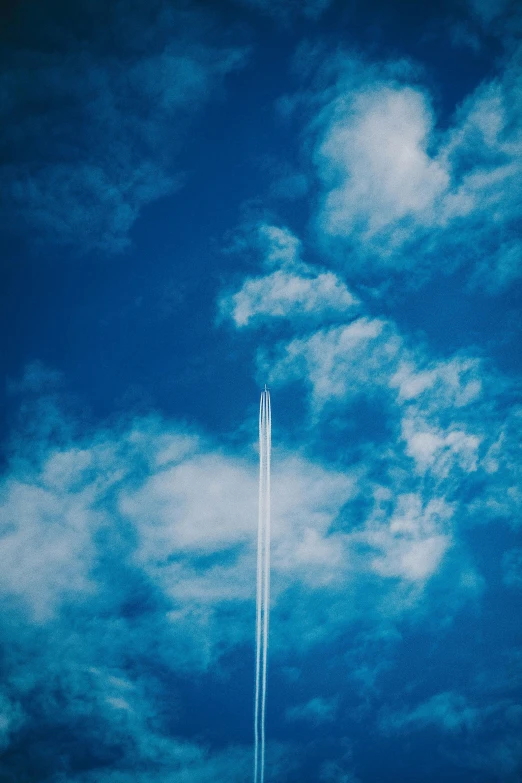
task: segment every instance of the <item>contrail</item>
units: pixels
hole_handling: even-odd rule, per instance
[[[261,394],[259,420],[259,447],[260,459],[259,482],[259,501],[257,559],[256,620],[256,651],[254,737],[254,783],[264,783],[265,759],[265,726],[269,614],[270,590],[270,468],[271,446],[271,414],[270,395],[266,385]]]

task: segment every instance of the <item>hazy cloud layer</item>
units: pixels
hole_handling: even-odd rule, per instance
[[[83,2],[77,10],[76,19],[47,19],[42,26],[41,47],[4,48],[0,89],[2,125],[1,142],[7,154],[0,172],[2,217],[17,229],[31,233],[33,240],[69,246],[81,251],[121,252],[129,243],[129,234],[143,206],[179,188],[184,173],[176,158],[188,122],[219,88],[224,76],[244,59],[241,49],[215,43],[206,14],[188,5],[175,7],[167,2],[154,2],[149,8],[132,6],[123,0],[105,9],[104,29],[93,29],[85,41],[83,29],[93,9]],[[106,37],[111,35],[115,45],[108,48]]]

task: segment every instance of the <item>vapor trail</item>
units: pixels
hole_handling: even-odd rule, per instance
[[[265,757],[265,725],[269,620],[270,584],[270,467],[271,445],[271,417],[270,394],[266,387],[261,394],[259,420],[259,448],[260,458],[259,481],[259,501],[257,555],[256,622],[256,651],[254,741],[254,783],[264,783]]]

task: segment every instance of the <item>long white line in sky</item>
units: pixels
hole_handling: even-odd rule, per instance
[[[259,450],[260,456],[259,479],[259,500],[257,560],[256,617],[255,696],[254,734],[254,783],[264,783],[265,761],[265,726],[269,620],[270,586],[270,468],[271,446],[271,415],[270,394],[266,387],[261,393],[259,421]]]

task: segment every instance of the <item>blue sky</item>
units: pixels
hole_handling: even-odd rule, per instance
[[[252,780],[258,403],[264,383],[270,384],[273,411],[271,628],[267,715],[267,783],[518,783],[522,774],[521,500],[522,63],[520,11],[510,0],[384,1],[287,0],[23,2],[4,5],[0,37],[0,189],[2,325],[0,544],[0,783],[202,783]]]

